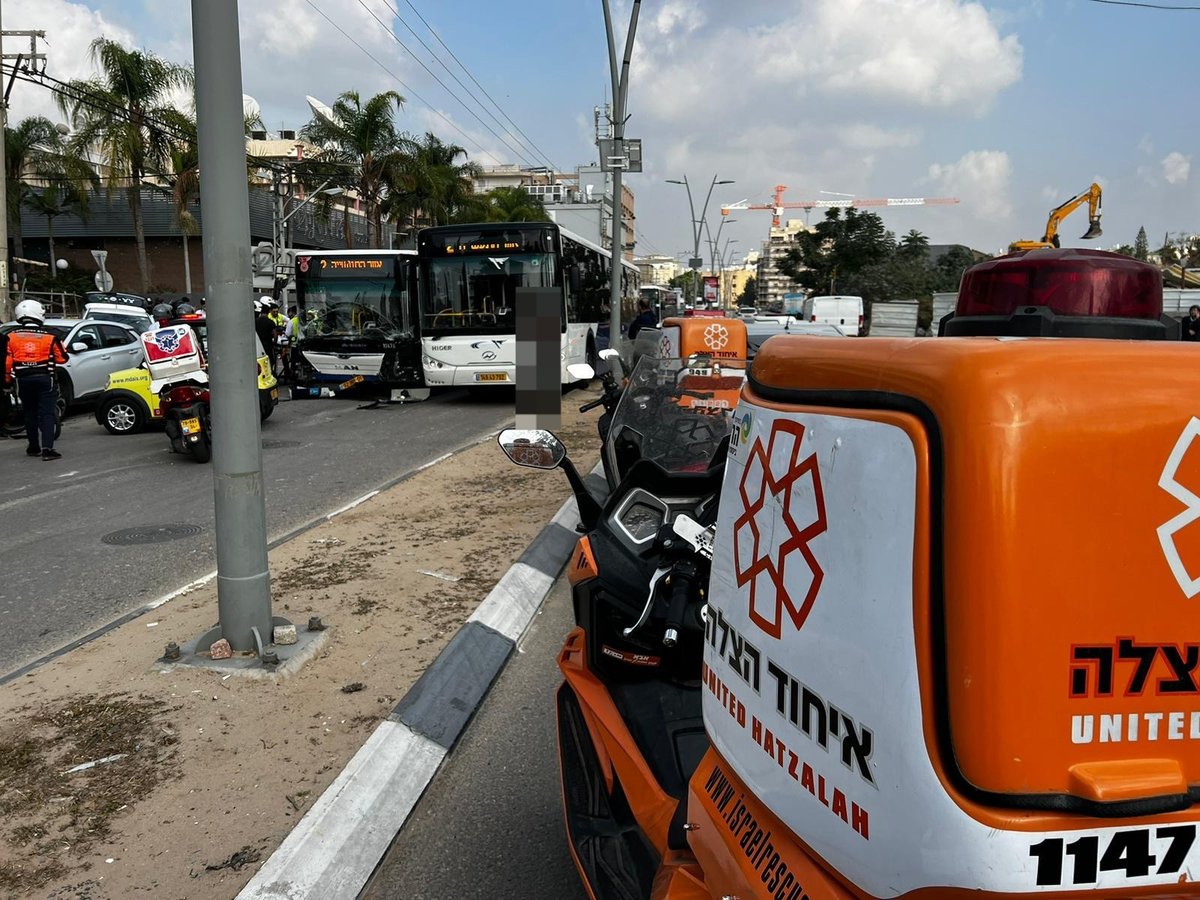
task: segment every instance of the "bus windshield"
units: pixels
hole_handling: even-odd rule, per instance
[[[557,281],[555,257],[548,253],[512,253],[508,255],[444,257],[426,261],[425,287],[421,301],[421,327],[423,335],[450,334],[513,334],[516,330],[516,289],[523,287],[554,287]]]
[[[342,278],[309,281],[303,294],[303,304],[306,321],[305,332],[307,337],[366,337],[386,339],[397,337],[407,332],[404,313],[404,295],[394,277],[368,278]]]

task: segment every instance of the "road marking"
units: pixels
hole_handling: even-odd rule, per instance
[[[58,475],[57,478],[65,478],[73,476],[79,474],[78,470],[74,470],[69,472]]]
[[[177,598],[209,583],[219,573],[215,570],[206,575],[179,588],[174,591],[147,604],[144,608],[145,611],[156,609]]]
[[[326,518],[331,519],[338,515],[344,513],[365,502],[381,492],[378,490],[374,490],[327,515]]]

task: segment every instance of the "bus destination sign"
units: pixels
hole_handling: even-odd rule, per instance
[[[488,232],[435,234],[424,235],[421,241],[423,251],[434,256],[462,256],[504,253],[548,253],[553,249],[552,232],[540,229]]]
[[[392,274],[392,258],[366,256],[358,257],[324,256],[316,254],[309,256],[297,256],[297,267],[300,272],[312,277],[321,277],[387,275]]]

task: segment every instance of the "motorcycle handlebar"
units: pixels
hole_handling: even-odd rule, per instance
[[[672,590],[667,613],[663,642],[664,646],[671,648],[676,645],[683,626],[683,618],[687,605],[691,589],[691,578],[676,571],[672,586]]]
[[[601,397],[580,407],[579,412],[587,412],[604,403],[605,398]]]

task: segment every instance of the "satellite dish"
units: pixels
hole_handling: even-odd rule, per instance
[[[341,127],[342,123],[330,107],[314,97],[306,95],[306,101],[314,115],[336,126]]]
[[[261,107],[257,100],[249,95],[243,93],[243,108],[244,116],[249,119],[258,119],[261,113]]]

